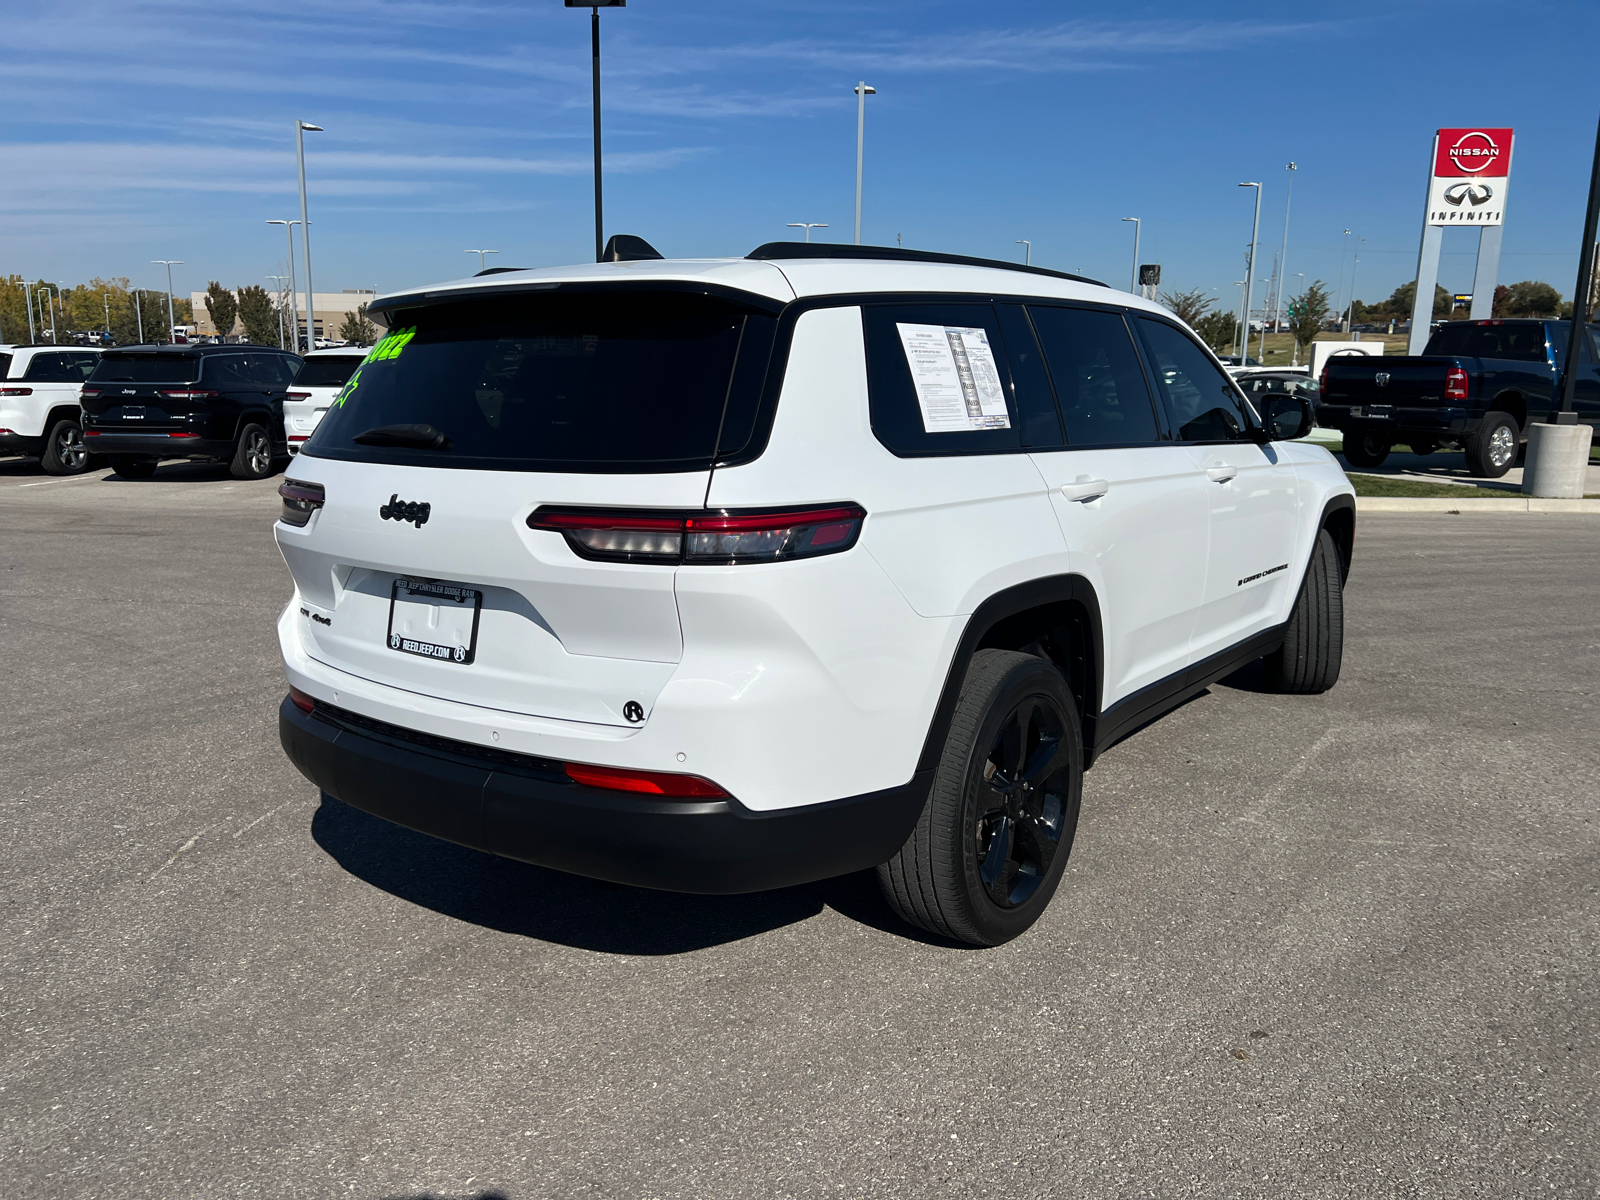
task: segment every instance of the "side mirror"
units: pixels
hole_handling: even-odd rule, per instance
[[[1313,409],[1308,398],[1298,395],[1273,394],[1265,397],[1262,403],[1265,410],[1262,415],[1267,437],[1269,441],[1291,441],[1307,436],[1313,427]]]

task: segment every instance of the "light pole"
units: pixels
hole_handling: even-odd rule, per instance
[[[1135,236],[1133,252],[1133,262],[1130,277],[1130,293],[1135,292],[1137,288],[1139,252],[1139,246],[1141,230],[1141,219],[1134,217],[1123,217],[1122,222],[1131,222],[1135,224]]]
[[[1288,173],[1288,190],[1286,195],[1283,242],[1277,271],[1278,281],[1276,302],[1274,308],[1274,321],[1275,329],[1281,318],[1283,297],[1283,281],[1286,277],[1286,258],[1292,188],[1294,173],[1298,169],[1297,164],[1291,161],[1285,168]]]
[[[34,344],[37,340],[37,334],[33,317],[33,299],[31,285],[24,279],[25,305],[27,310],[29,333],[29,343]]]
[[[1024,239],[1017,239],[1015,244],[1021,244],[1025,246],[1025,265],[1031,265],[1031,241]]]
[[[111,333],[109,323],[109,293],[103,291],[103,298],[105,317],[105,341],[108,345],[111,340]]]
[[[322,132],[323,128],[297,119],[295,123],[296,129],[296,142],[303,252],[305,260],[305,275],[307,282],[307,313],[306,322],[308,350],[315,349],[314,298],[312,285],[311,256],[309,245],[309,221],[308,217],[303,144],[303,131]]]
[[[826,223],[788,223],[786,227],[805,229],[805,242],[809,245],[811,234],[811,230],[815,228],[827,228],[830,226]]]
[[[600,44],[600,28],[599,7],[626,7],[626,0],[565,0],[565,7],[572,8],[591,7],[593,148],[595,209],[595,253],[597,262],[602,260],[604,243],[603,228],[601,137]]]
[[[861,223],[863,175],[865,96],[876,94],[876,89],[867,85],[863,81],[859,81],[854,90],[858,98],[856,173],[854,221],[854,244],[861,245]]]
[[[1244,182],[1237,186],[1254,188],[1256,192],[1252,235],[1246,273],[1246,282],[1241,360],[1243,366],[1248,347],[1248,317],[1253,296],[1254,273],[1257,255],[1262,187],[1261,182]]]
[[[144,344],[145,340],[143,335],[142,316],[142,306],[140,300],[140,290],[135,288],[133,292],[133,296],[135,308],[138,337],[139,344]]]
[[[1236,317],[1236,331],[1229,350],[1236,351],[1240,360],[1239,365],[1243,367],[1248,336],[1247,331],[1241,335],[1239,326]],[[1236,281],[1233,286],[1243,289],[1246,285],[1246,280]]]
[[[278,320],[280,341],[280,349],[285,349],[286,336],[284,316],[284,306],[282,298],[284,290],[283,285],[287,277],[279,275],[269,275],[265,278],[272,279],[275,283],[275,293],[279,301],[276,307]]]
[[[1340,270],[1336,292],[1334,299],[1337,306],[1338,296],[1343,294],[1343,277],[1346,258],[1348,254],[1348,240],[1352,231],[1348,229],[1343,230],[1341,250]],[[1338,306],[1335,311],[1342,312],[1342,306]]]
[[[1346,334],[1350,333],[1353,320],[1353,310],[1356,276],[1359,265],[1359,253],[1360,245],[1366,240],[1362,235],[1356,235],[1357,239],[1351,270],[1351,283],[1350,300],[1346,310],[1344,325]],[[1431,313],[1431,305],[1428,311]]]
[[[171,265],[184,265],[182,260],[152,260],[153,265],[165,265],[167,269],[167,300],[169,344],[175,344],[174,324],[171,272]]]
[[[55,290],[55,296],[52,296],[52,290],[49,285],[40,284],[40,290],[43,294],[46,303],[41,315],[49,320],[51,340],[52,345],[58,344],[58,335],[54,301],[59,295],[59,286]]]
[[[267,224],[277,224],[285,227],[287,241],[290,321],[290,329],[293,335],[293,352],[300,354],[299,325],[294,264],[294,255],[292,239],[292,227],[301,222],[291,220],[267,220]]]
[[[1293,346],[1293,353],[1292,366],[1298,366],[1298,339],[1295,339]],[[1299,295],[1304,295],[1305,286],[1304,282],[1305,274],[1297,271],[1294,275],[1301,280],[1301,291]]]
[[[469,249],[463,252],[479,254],[480,260],[480,275],[484,269],[484,257],[488,254],[496,254],[500,252],[496,250]]]

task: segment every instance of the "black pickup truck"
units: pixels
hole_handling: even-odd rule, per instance
[[[1551,421],[1559,404],[1556,389],[1565,360],[1570,326],[1566,322],[1533,320],[1490,320],[1447,323],[1432,336],[1421,357],[1332,357],[1324,367],[1316,418],[1318,425],[1343,431],[1345,460],[1354,468],[1380,465],[1396,443],[1423,455],[1446,446],[1463,448],[1472,474],[1493,478],[1503,476],[1516,460],[1529,423]],[[1589,327],[1580,353],[1575,402],[1577,420],[1592,425],[1600,424],[1600,335]]]

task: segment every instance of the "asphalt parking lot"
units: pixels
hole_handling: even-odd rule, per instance
[[[10,700],[4,707],[4,946],[0,962],[0,1173],[7,1195],[35,1197],[738,1197],[883,1196],[1593,1197],[1600,1182],[1600,826],[1600,518],[1367,514],[1359,523],[1343,681],[1323,698],[1264,695],[1247,671],[1108,752],[1088,778],[1078,844],[1053,908],[1029,936],[993,952],[938,945],[899,925],[865,875],[764,895],[708,899],[606,887],[435,842],[318,797],[278,749],[275,711],[284,691],[272,627],[290,586],[270,535],[277,480],[236,484],[222,469],[168,465],[149,483],[88,476],[58,483],[17,462],[0,462],[0,637]]]

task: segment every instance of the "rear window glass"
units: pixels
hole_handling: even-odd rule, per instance
[[[56,382],[79,383],[87,379],[94,364],[94,356],[82,355],[64,352],[34,353],[22,378],[35,382]]]
[[[1522,361],[1547,362],[1545,330],[1543,324],[1490,326],[1461,323],[1444,327],[1434,334],[1424,351],[1425,355],[1498,358]]]
[[[90,377],[95,382],[169,383],[192,383],[198,380],[201,359],[196,355],[135,353],[131,354],[106,354],[101,356]]]
[[[293,387],[342,387],[362,361],[362,357],[346,355],[323,358],[308,358],[301,365],[293,380]]]
[[[8,354],[0,353],[0,378],[5,378],[8,374],[12,360],[12,356]]]
[[[748,434],[752,389],[759,390],[774,319],[722,301],[681,293],[632,293],[519,296],[409,311],[396,318],[393,331],[347,381],[305,450],[329,457],[473,469],[622,471],[705,469],[716,455],[725,415]],[[736,369],[743,341],[761,370]]]

